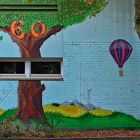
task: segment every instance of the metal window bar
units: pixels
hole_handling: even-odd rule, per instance
[[[29,5],[25,4],[20,5],[22,4],[3,4],[1,5],[0,6],[0,11],[7,12],[11,12],[9,11],[15,12],[19,12],[17,11],[24,12],[29,11],[34,12],[38,12],[36,11],[43,12],[48,11],[53,12],[54,10],[54,12],[58,11],[58,6],[56,5],[49,5],[43,4],[45,5],[41,4],[37,5],[38,4],[29,4],[31,5],[27,4]]]

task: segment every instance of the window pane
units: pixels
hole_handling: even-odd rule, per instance
[[[31,74],[60,74],[61,72],[61,63],[59,62],[31,62]]]
[[[0,74],[24,74],[25,72],[25,63],[23,62],[0,62]]]

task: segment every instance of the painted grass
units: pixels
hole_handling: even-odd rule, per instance
[[[7,111],[3,112],[0,116],[0,122],[4,121],[3,120],[11,118],[17,111],[17,109],[8,109]]]
[[[0,110],[0,116],[4,111],[1,107]]]
[[[62,114],[63,116],[74,117],[78,117],[83,116],[86,112],[82,107],[73,105],[65,105],[61,104],[58,106],[54,106],[51,104],[47,104],[49,105],[45,105],[43,108],[45,113],[46,112],[53,112]]]
[[[53,124],[53,126],[58,128],[72,130],[80,130],[97,129],[140,129],[140,120],[135,119],[133,116],[118,112],[115,112],[108,116],[103,117],[99,116],[92,115],[89,113],[87,113],[80,117],[74,118],[76,117],[68,117],[63,115],[59,113],[53,112],[47,112],[45,113],[46,119],[47,119],[49,123]],[[12,109],[4,112],[0,117],[0,122],[6,119],[10,118],[14,115],[17,110],[16,109]],[[16,121],[16,117],[14,121],[15,123]]]
[[[93,109],[89,111],[84,110],[82,107],[74,105],[66,105],[60,104],[59,106],[55,106],[51,104],[47,104],[49,105],[45,105],[43,108],[45,113],[46,112],[53,112],[62,114],[63,116],[72,117],[78,117],[82,116],[87,113],[91,113],[92,115],[104,117],[105,116],[111,115],[112,113],[112,111],[111,110],[107,110],[98,108],[97,109]]]
[[[82,107],[74,105],[66,105],[60,104],[59,106],[55,106],[51,104],[49,104],[44,106],[43,105],[44,112],[50,112],[54,113],[53,112],[62,114],[63,116],[72,117],[80,117],[87,113],[91,113],[92,115],[102,117],[107,116],[112,114],[112,111],[111,110],[107,110],[98,108],[97,109],[93,109],[89,111],[84,110]],[[2,109],[0,109],[0,114],[1,116],[4,112],[4,110]]]
[[[56,118],[55,115],[57,114],[53,113],[49,114],[49,116],[46,112],[46,116],[50,122],[50,118],[55,118],[54,121],[56,123],[60,121],[58,120],[63,120],[59,125],[60,128],[62,128],[76,130],[94,129],[139,129],[140,127],[140,121],[135,119],[135,118],[129,115],[117,112],[112,113],[114,114],[104,117],[94,116],[89,113],[87,113],[81,117],[77,118],[75,118],[65,117],[60,114],[58,116],[58,113]]]
[[[111,115],[113,112],[111,110],[107,110],[99,108],[91,110],[88,112],[92,114],[92,115],[105,117],[106,116]]]

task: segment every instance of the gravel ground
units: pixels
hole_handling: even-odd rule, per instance
[[[135,138],[135,137],[139,138],[139,140],[140,140],[140,134],[140,130],[92,130],[88,131],[76,132],[71,132],[70,135],[71,138],[77,138],[75,137],[80,138],[78,137],[83,138],[93,138],[97,137],[98,138],[103,137],[101,138],[106,137],[126,137]]]
[[[0,137],[0,140],[10,140],[8,139],[13,140],[39,140],[37,139],[42,140],[46,140],[50,139],[51,140],[55,140],[59,139],[61,140],[65,139],[72,140],[78,139],[79,140],[86,139],[91,140],[89,139],[98,140],[140,140],[140,130],[87,130],[89,131],[74,132],[70,132],[69,131],[68,136],[60,138],[35,138],[37,137],[33,138],[23,138],[25,137],[21,138],[20,137],[18,138],[8,138]]]

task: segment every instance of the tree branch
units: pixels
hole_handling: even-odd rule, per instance
[[[39,42],[37,43],[41,43],[39,44],[40,48],[41,46],[44,42],[45,41],[52,35],[57,33],[58,32],[62,30],[63,26],[55,26],[53,27],[48,30],[47,30],[46,34],[43,35],[36,39],[34,43]]]
[[[9,32],[9,28],[8,27],[4,27],[0,26],[0,30],[2,30],[4,32]]]
[[[60,31],[62,30],[63,26],[57,26],[53,27],[50,29],[48,31],[44,36],[45,39],[48,39],[51,35],[55,34]]]
[[[18,37],[17,37],[11,33],[10,28],[8,27],[5,27],[1,28],[2,31],[9,34],[14,42],[18,42],[19,41]]]

